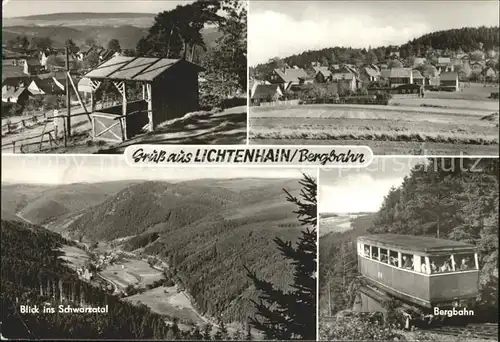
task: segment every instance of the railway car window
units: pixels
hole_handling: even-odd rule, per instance
[[[388,263],[388,250],[386,249],[380,248],[380,261],[384,263]]]
[[[404,254],[403,252],[402,257],[402,267],[406,269],[409,269],[413,270],[413,255],[409,254]]]
[[[393,251],[389,251],[389,260],[391,265],[398,267],[398,252]]]
[[[364,255],[367,257],[371,256],[370,255],[370,247],[365,245],[364,250]]]
[[[371,254],[372,259],[378,259],[379,255],[379,250],[378,252],[379,248],[377,247],[373,247],[372,245],[372,256]]]
[[[460,254],[454,255],[454,259],[456,263],[456,270],[459,271],[470,270],[477,269],[476,267],[475,256],[472,252],[468,254]]]
[[[430,258],[431,272],[431,274],[452,272],[453,270],[452,261],[453,263],[451,256],[436,256]]]

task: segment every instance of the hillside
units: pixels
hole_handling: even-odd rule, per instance
[[[48,14],[34,15],[27,16],[3,18],[2,27],[19,26],[53,26],[63,24],[66,26],[100,26],[104,25],[113,26],[130,25],[138,27],[147,28],[152,25],[155,14],[151,13],[52,13]]]
[[[112,39],[118,39],[123,49],[135,49],[138,41],[147,34],[148,27],[134,26],[133,22],[124,21],[119,24],[115,24],[106,20],[100,25],[96,23],[83,24],[77,26],[69,25],[59,26],[55,25],[35,26],[23,25],[3,26],[2,31],[2,42],[3,44],[19,36],[25,35],[29,40],[34,37],[50,37],[56,47],[63,47],[66,40],[72,39],[78,47],[83,45],[87,39],[93,38],[96,43],[105,46]],[[207,46],[213,46],[215,41],[221,35],[217,28],[210,27],[203,29],[202,34],[205,42]]]
[[[14,184],[2,185],[2,217],[5,219],[16,219],[18,213],[25,219],[36,224],[44,224],[57,219],[64,215],[74,213],[100,203],[108,197],[113,195],[127,186],[134,183],[133,181],[116,181],[118,182],[96,183],[91,184],[85,183],[56,186],[40,185],[26,185]]]
[[[120,339],[195,340],[197,336],[190,336],[190,332],[182,333],[176,325],[166,325],[162,316],[153,313],[145,306],[134,306],[79,279],[74,271],[69,268],[61,259],[60,247],[69,243],[58,235],[36,226],[2,220],[0,244],[2,274],[0,304],[2,308],[0,315],[2,323],[2,337],[10,339],[46,339],[50,340],[69,339]],[[80,301],[92,307],[108,307],[107,314],[69,314],[56,312],[52,314],[40,313],[19,314],[19,305],[47,306],[47,302],[53,306],[58,305],[52,295],[58,298],[62,296],[71,300],[71,305],[77,309]]]

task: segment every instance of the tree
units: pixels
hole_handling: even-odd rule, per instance
[[[79,49],[76,45],[72,39],[67,39],[65,43],[65,47],[67,47],[69,52],[72,54],[76,54],[79,50]]]
[[[402,68],[403,66],[403,65],[399,60],[395,59],[388,61],[388,67],[389,69],[396,68]]]
[[[24,36],[16,36],[15,38],[8,41],[7,42],[6,46],[11,49],[17,49],[22,51],[26,51],[28,48],[30,44],[27,37],[23,35]]]
[[[365,60],[365,64],[376,64],[378,63],[378,59],[375,53],[375,52],[372,51],[374,50],[370,50],[366,53],[365,57],[364,62]]]
[[[96,68],[100,61],[99,57],[99,53],[97,51],[93,50],[86,56],[83,62],[85,68]]]
[[[38,50],[45,51],[51,49],[53,46],[53,41],[48,37],[36,37],[36,36],[31,39],[30,46],[30,48]]]
[[[107,47],[108,49],[113,51],[114,52],[121,52],[121,47],[118,39],[112,39],[108,42]]]
[[[92,47],[97,45],[95,39],[90,37],[85,39],[85,45],[89,47]]]
[[[303,187],[300,194],[301,201],[286,191],[288,202],[295,204],[298,208],[295,212],[300,223],[306,227],[294,248],[290,242],[286,242],[278,238],[274,240],[283,256],[291,261],[294,268],[294,280],[291,291],[286,292],[276,288],[273,284],[258,278],[255,273],[247,270],[248,275],[256,288],[261,294],[259,302],[253,301],[257,311],[255,318],[250,318],[251,324],[257,329],[263,332],[266,338],[282,340],[299,339],[314,340],[316,336],[316,281],[315,277],[316,267],[316,248],[317,198],[317,188],[316,181],[306,174],[300,183]],[[260,321],[258,316],[262,317]]]

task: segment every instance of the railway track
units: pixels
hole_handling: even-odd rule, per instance
[[[498,324],[494,323],[483,323],[481,324],[469,324],[465,327],[449,326],[445,326],[435,327],[427,329],[423,329],[422,331],[427,331],[432,333],[450,336],[459,336],[471,338],[484,339],[491,341],[498,341]]]

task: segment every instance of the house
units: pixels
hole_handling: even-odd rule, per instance
[[[22,87],[6,85],[2,87],[2,102],[11,103],[15,103],[20,105],[24,105],[29,98],[30,94],[26,87]]]
[[[425,79],[422,74],[421,74],[419,70],[412,70],[412,74],[413,84],[424,85],[425,85]]]
[[[332,74],[332,81],[337,84],[339,94],[340,93],[344,93],[349,91],[353,92],[357,90],[358,86],[358,80],[354,74],[349,72],[350,73],[336,73]]]
[[[344,64],[340,66],[338,73],[351,73],[357,77],[359,77],[359,74],[355,66],[350,64]]]
[[[269,82],[273,84],[284,84],[287,86],[284,88],[289,88],[290,86],[303,84],[308,83],[312,83],[307,81],[309,81],[309,77],[305,70],[300,68],[280,68],[274,69],[270,77]]]
[[[329,67],[321,66],[315,66],[313,68],[315,72],[315,79],[316,83],[323,83],[330,82],[332,79],[332,72],[327,68]]]
[[[413,84],[413,73],[411,68],[393,68],[388,70],[390,70],[390,71],[388,79],[389,81],[389,86],[391,87],[395,87],[406,84]]]
[[[440,85],[441,87],[454,88],[454,92],[459,90],[459,84],[458,73],[454,72],[445,72],[440,75]]]
[[[26,61],[27,56],[25,55],[27,54],[20,53],[3,47],[2,52],[2,66],[23,66]]]
[[[47,78],[45,79],[35,79],[29,84],[27,88],[29,92],[33,95],[60,95],[65,93],[64,86],[58,81],[54,78]]]
[[[284,95],[280,88],[279,84],[258,84],[255,89],[255,91],[251,98],[252,102],[253,103],[268,102],[277,101]]]
[[[30,58],[29,59],[28,58],[23,66],[23,70],[26,75],[36,75],[40,73],[43,68],[38,58]]]
[[[22,85],[26,86],[30,81],[30,76],[24,73],[23,67],[19,66],[10,65],[8,66],[2,66],[2,86],[5,85],[17,86]]]
[[[361,82],[364,84],[368,84],[371,82],[379,81],[381,77],[381,73],[378,67],[368,66],[364,66],[366,67],[362,67],[359,73],[359,77]]]

